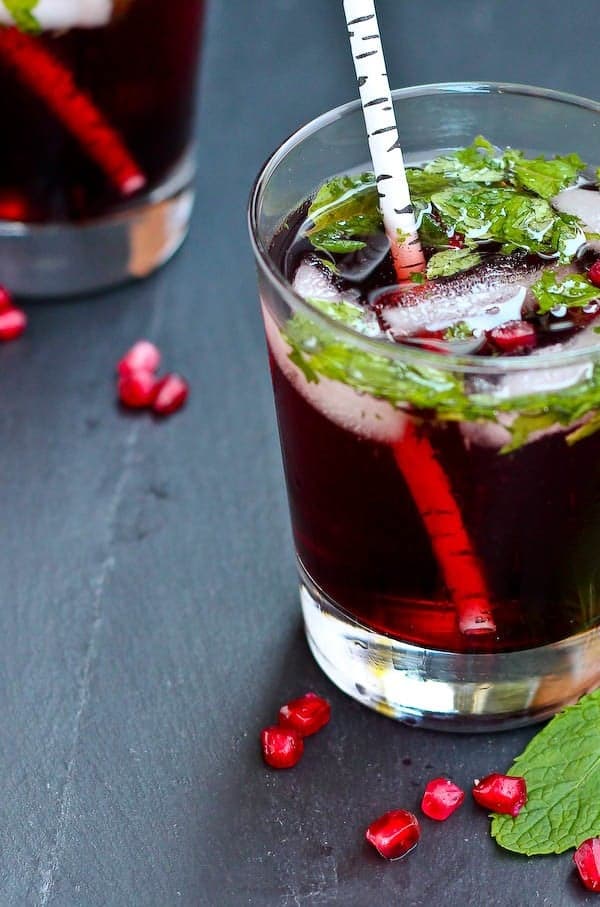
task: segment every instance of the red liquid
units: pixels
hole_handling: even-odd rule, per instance
[[[45,33],[36,38],[72,75],[78,89],[84,91],[115,131],[147,179],[145,192],[161,184],[183,157],[191,139],[196,68],[203,4],[202,0],[134,0],[106,26]],[[78,220],[107,214],[124,201],[106,175],[38,96],[22,83],[10,65],[0,55],[0,122],[4,125],[0,153],[0,218],[34,221]]]
[[[550,434],[512,453],[499,454],[497,447],[466,446],[457,424],[426,423],[425,429],[437,458],[446,473],[489,588],[497,634],[467,637],[459,632],[455,607],[450,601],[424,525],[395,461],[391,444],[369,440],[338,426],[309,403],[285,376],[272,355],[271,364],[293,529],[299,557],[312,580],[343,609],[374,629],[414,644],[457,651],[498,651],[534,647],[566,638],[597,623],[600,569],[600,434],[568,446],[561,433]]]

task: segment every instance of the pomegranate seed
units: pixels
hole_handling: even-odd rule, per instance
[[[573,856],[573,860],[576,865],[582,882],[587,889],[596,892],[600,891],[600,837],[594,837],[586,840],[579,845]]]
[[[472,790],[473,796],[477,803],[495,812],[510,815],[515,818],[527,801],[527,792],[525,779],[521,777],[514,777],[496,773],[492,773],[477,783]]]
[[[14,308],[13,301],[11,295],[6,288],[0,286],[0,313],[7,311]]]
[[[161,354],[157,347],[152,343],[146,340],[140,340],[131,347],[118,363],[117,369],[119,376],[126,376],[138,371],[153,373],[158,369],[161,359]]]
[[[145,371],[138,371],[127,375],[123,375],[119,378],[118,385],[118,397],[122,404],[129,408],[144,408],[152,405],[156,396],[158,387],[158,383],[155,377],[151,372]]]
[[[461,234],[456,232],[449,238],[448,242],[449,246],[454,248],[458,248],[460,249],[464,247],[464,236]]]
[[[536,335],[535,328],[528,322],[515,320],[506,323],[494,328],[486,333],[487,339],[500,351],[506,353],[511,353],[520,351],[534,347],[536,343]]]
[[[279,714],[279,722],[281,726],[294,728],[303,737],[311,735],[317,732],[329,722],[331,714],[331,708],[328,701],[312,692],[308,692],[302,697],[293,700],[281,707]]]
[[[22,195],[16,192],[5,191],[0,194],[0,219],[12,221],[24,221],[30,219],[32,212],[31,207]]]
[[[591,283],[595,286],[600,287],[600,258],[593,263],[588,272],[587,276]]]
[[[428,783],[425,789],[421,804],[421,809],[429,818],[439,821],[444,821],[464,802],[465,794],[463,790],[447,778],[435,778]]]
[[[17,308],[9,308],[0,312],[0,341],[8,341],[16,339],[24,332],[27,325],[27,317],[23,311]]]
[[[189,389],[187,382],[179,375],[173,373],[167,375],[159,381],[156,396],[153,402],[153,408],[155,412],[161,415],[167,415],[172,413],[182,407],[188,397]]]
[[[416,816],[410,812],[401,809],[387,812],[370,824],[366,831],[366,839],[375,847],[382,857],[391,860],[397,859],[405,855],[415,847],[420,837],[420,827]]]
[[[261,731],[261,742],[263,758],[267,764],[274,768],[290,768],[297,764],[303,753],[304,745],[301,735],[291,728],[283,728],[279,726],[270,726]]]

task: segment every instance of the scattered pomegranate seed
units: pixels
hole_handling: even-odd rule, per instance
[[[118,363],[117,369],[119,376],[126,376],[138,371],[143,371],[153,373],[158,369],[161,359],[161,354],[157,347],[152,343],[146,340],[140,340],[131,347]]]
[[[456,232],[449,238],[448,242],[449,246],[454,248],[458,248],[460,249],[464,247],[464,235]]]
[[[387,812],[370,824],[366,831],[366,838],[385,859],[394,860],[404,856],[416,846],[420,837],[420,827],[416,816],[410,812],[401,809]]]
[[[293,700],[281,707],[279,714],[279,722],[281,726],[294,728],[302,737],[313,735],[329,722],[331,714],[331,708],[328,701],[312,692],[308,692],[302,697]]]
[[[586,840],[579,845],[573,856],[573,860],[576,865],[581,880],[587,889],[596,892],[600,891],[600,837],[594,837]]]
[[[6,288],[0,286],[0,313],[7,311],[14,308],[14,304],[11,295]]]
[[[534,347],[536,343],[536,332],[534,326],[527,322],[515,320],[506,323],[494,328],[486,333],[487,339],[500,351],[506,353],[512,353],[525,350]]]
[[[472,790],[473,796],[477,803],[486,808],[498,813],[506,814],[515,817],[520,811],[527,801],[527,792],[525,779],[521,777],[514,777],[496,773],[492,773],[476,783]]]
[[[166,415],[170,414],[182,407],[188,397],[189,389],[187,382],[179,375],[173,373],[167,375],[159,381],[156,395],[152,404],[154,410],[157,414]]]
[[[152,405],[155,399],[157,392],[159,383],[153,373],[146,371],[137,371],[130,374],[123,375],[119,378],[118,385],[118,397],[122,404],[129,408],[144,408]]]
[[[24,312],[20,309],[12,307],[0,311],[0,341],[10,341],[16,339],[24,332],[27,325],[27,317]]]
[[[463,790],[447,778],[440,777],[432,780],[426,786],[421,804],[421,809],[429,818],[439,821],[444,821],[462,804],[465,798],[465,794]]]
[[[301,735],[291,728],[283,728],[279,726],[271,726],[262,730],[261,737],[262,754],[266,763],[272,767],[279,769],[292,767],[297,764],[303,753],[304,745]]]
[[[24,221],[30,219],[32,212],[30,205],[20,193],[8,191],[0,192],[0,219],[14,221]]]
[[[591,283],[595,286],[600,287],[600,258],[593,263],[588,272],[587,276]]]

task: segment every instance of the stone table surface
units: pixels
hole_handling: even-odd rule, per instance
[[[92,298],[28,306],[31,328],[21,341],[0,348],[0,779],[0,904],[4,907],[290,907],[394,905],[580,905],[594,902],[574,878],[569,855],[528,860],[500,851],[489,837],[487,819],[470,802],[446,825],[428,825],[426,839],[408,860],[388,865],[369,852],[361,837],[368,821],[396,804],[416,808],[423,785],[433,774],[450,773],[460,784],[509,764],[533,730],[478,736],[443,735],[394,724],[343,696],[317,669],[303,639],[279,452],[245,218],[245,203],[252,179],[265,157],[287,134],[311,117],[356,95],[339,2],[319,0],[212,0],[208,17],[199,103],[198,202],[188,243],[173,262],[149,280]],[[521,81],[590,95],[598,84],[597,5],[591,0],[577,4],[430,0],[426,5],[378,0],[393,85],[475,78]],[[113,399],[113,363],[141,335],[159,343],[167,363],[189,377],[193,391],[187,408],[167,422],[120,412]],[[294,772],[276,773],[263,766],[256,741],[259,729],[273,719],[280,702],[311,688],[331,699],[334,718]]]

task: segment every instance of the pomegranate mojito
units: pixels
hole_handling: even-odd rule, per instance
[[[517,724],[545,714],[599,681],[597,667],[576,649],[578,639],[588,652],[599,619],[597,550],[600,539],[600,196],[597,171],[572,148],[567,153],[534,154],[478,136],[461,147],[412,156],[407,175],[427,269],[399,285],[379,212],[376,180],[368,169],[353,169],[324,180],[273,230],[266,255],[288,289],[280,298],[263,279],[261,292],[289,500],[302,584],[302,600],[309,641],[321,665],[340,686],[363,701],[395,716],[466,727]]]
[[[27,223],[33,236],[36,226],[82,225],[101,218],[116,217],[151,201],[164,201],[190,183],[192,167],[189,154],[192,135],[196,71],[204,0],[188,0],[174,5],[166,0],[38,0],[32,3],[0,3],[0,71],[3,89],[0,98],[0,119],[7,125],[0,150],[0,221],[3,236],[11,237],[10,222]],[[18,290],[23,282],[28,293],[27,281],[14,278]],[[161,226],[155,222],[155,232],[160,233]]]

